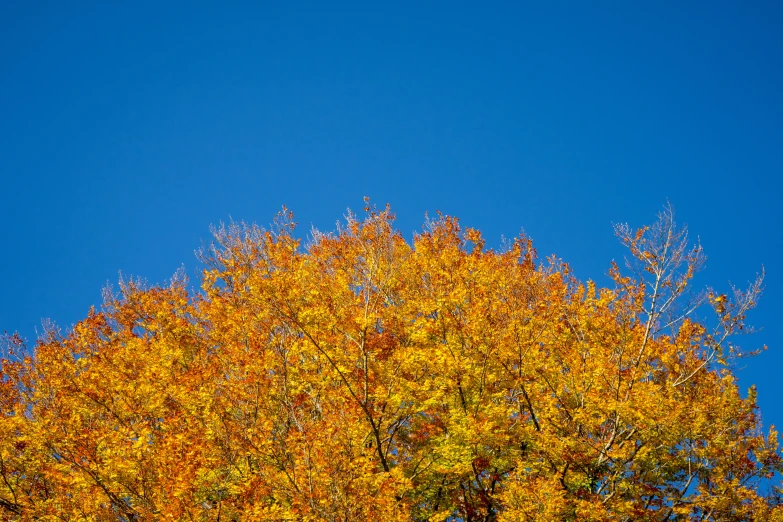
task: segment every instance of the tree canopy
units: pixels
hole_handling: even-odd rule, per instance
[[[563,261],[538,258],[531,240],[522,236],[498,250],[488,249],[479,231],[461,228],[457,219],[439,215],[409,242],[395,229],[392,211],[368,207],[364,217],[351,216],[333,233],[314,232],[306,245],[295,236],[293,216],[285,210],[269,230],[238,223],[216,229],[214,242],[200,253],[205,266],[198,291],[180,274],[163,287],[122,280],[118,292],[107,291],[104,304],[64,334],[49,328],[30,351],[17,336],[9,336],[0,372],[0,510],[3,520],[363,520],[436,521],[783,520],[778,489],[772,485],[782,468],[776,430],[763,431],[753,389],[741,394],[731,364],[741,353],[733,341],[761,292],[761,280],[730,295],[692,291],[691,280],[705,258],[665,208],[654,225],[635,231],[619,225],[615,232],[630,251],[627,266],[611,265],[609,288],[577,280]]]

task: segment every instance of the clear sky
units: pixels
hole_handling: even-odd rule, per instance
[[[747,349],[766,344],[771,348],[740,370],[743,388],[757,382],[765,421],[783,426],[783,327],[779,317],[783,292],[780,185],[783,162],[783,4],[776,2],[510,2],[490,7],[461,2],[345,3],[54,2],[0,1],[0,220],[6,245],[0,260],[0,330],[18,331],[31,340],[45,317],[67,328],[101,302],[100,289],[123,272],[163,283],[182,263],[192,276],[198,268],[193,252],[209,235],[209,224],[232,218],[267,224],[284,203],[293,210],[303,228],[331,229],[348,207],[361,210],[363,195],[393,206],[403,233],[419,230],[426,211],[442,210],[483,231],[492,246],[524,229],[535,239],[540,255],[555,253],[571,264],[580,278],[604,281],[609,262],[624,255],[612,234],[612,223],[627,222],[637,226],[650,222],[668,198],[706,250],[708,261],[697,282],[725,291],[729,281],[744,286],[764,265],[767,269],[766,292],[750,321],[764,331],[740,341]]]

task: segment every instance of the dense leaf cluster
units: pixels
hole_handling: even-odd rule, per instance
[[[6,355],[0,380],[0,515],[5,520],[470,520],[783,520],[775,489],[767,483],[782,468],[776,432],[762,433],[753,391],[742,399],[729,366],[737,350],[729,343],[758,297],[760,283],[733,296],[689,293],[689,282],[703,259],[699,248],[690,248],[666,210],[654,227],[634,233],[622,226],[616,232],[631,251],[630,277],[613,265],[611,289],[577,281],[562,262],[538,260],[530,240],[521,237],[502,251],[487,250],[478,231],[461,229],[456,219],[439,216],[409,243],[395,230],[390,210],[369,210],[365,218],[350,217],[334,234],[315,233],[305,249],[295,237],[291,215],[283,213],[270,231],[240,224],[216,230],[214,245],[201,254],[206,264],[199,292],[188,291],[187,282],[177,277],[169,287],[146,287],[130,281],[64,336],[51,329],[27,356]],[[695,320],[692,312],[702,303],[718,312],[713,326]]]

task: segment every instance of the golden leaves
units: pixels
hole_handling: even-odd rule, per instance
[[[409,246],[394,228],[391,210],[370,208],[364,220],[352,215],[334,234],[316,233],[305,250],[294,236],[293,214],[284,209],[272,231],[233,225],[216,230],[216,244],[201,255],[207,265],[200,294],[189,294],[182,283],[164,289],[123,282],[122,293],[65,335],[45,338],[25,362],[2,361],[0,385],[0,511],[10,519],[49,517],[102,520],[446,520],[614,520],[672,516],[723,519],[780,516],[772,500],[764,497],[757,481],[782,469],[776,431],[762,436],[753,392],[743,400],[730,371],[719,366],[722,338],[686,313],[660,328],[697,267],[667,213],[663,224],[634,233],[617,229],[642,266],[634,280],[612,265],[613,289],[576,281],[564,263],[538,261],[530,239],[518,238],[506,252],[487,250],[479,231],[461,228],[457,219],[439,214]],[[750,294],[732,309],[725,295],[711,295],[711,304],[723,315],[738,311],[721,324],[738,326],[758,294]],[[679,275],[666,273],[668,251],[655,238],[675,238]]]

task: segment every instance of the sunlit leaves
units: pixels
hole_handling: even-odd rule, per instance
[[[673,520],[772,520],[781,516],[775,491],[765,485],[781,467],[776,431],[762,432],[753,389],[743,399],[729,365],[738,352],[728,339],[744,327],[746,312],[757,303],[761,282],[732,295],[690,292],[689,282],[704,260],[700,247],[690,247],[668,208],[654,226],[635,232],[621,225],[616,232],[631,251],[631,277],[612,264],[613,289],[578,281],[559,259],[539,260],[529,239],[519,238],[500,251],[489,250],[478,230],[462,230],[457,219],[440,215],[409,243],[394,229],[392,212],[368,207],[364,219],[351,214],[334,234],[315,232],[305,247],[295,236],[293,215],[284,210],[270,230],[235,224],[215,230],[215,243],[201,251],[205,266],[200,291],[190,291],[181,276],[168,287],[150,287],[130,280],[65,336],[49,329],[26,360],[18,339],[9,338],[0,383],[0,512],[10,520]],[[692,312],[704,302],[717,313],[714,322],[699,322]]]

